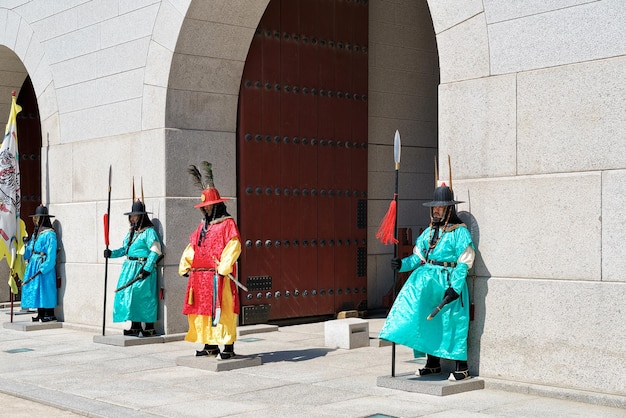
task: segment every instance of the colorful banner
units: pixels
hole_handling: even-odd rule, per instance
[[[17,136],[17,114],[21,111],[21,107],[17,105],[14,91],[12,98],[12,103],[3,141],[0,150],[0,260],[6,257],[10,270],[8,282],[14,295],[18,293],[17,285],[15,281],[16,274],[22,281],[25,268],[22,255],[24,243],[22,237],[27,235],[24,222],[20,219],[21,197],[19,159]]]

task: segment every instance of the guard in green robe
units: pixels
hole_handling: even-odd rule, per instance
[[[423,204],[431,208],[431,224],[417,239],[412,253],[409,257],[392,259],[392,268],[401,272],[412,272],[396,298],[380,333],[380,338],[413,348],[416,357],[427,353],[427,361],[425,367],[417,370],[416,375],[421,376],[441,373],[440,358],[456,360],[456,370],[450,375],[449,380],[461,380],[469,378],[467,359],[467,343],[470,305],[467,282],[467,270],[472,267],[475,256],[474,247],[470,233],[465,225],[457,216],[454,205],[461,202],[455,201],[452,190],[447,185],[435,188],[434,201]]]
[[[157,275],[156,264],[162,253],[161,244],[157,233],[141,200],[133,202],[131,212],[123,214],[129,216],[130,228],[123,242],[123,246],[117,249],[104,251],[104,257],[116,258],[126,256],[118,281],[113,306],[113,322],[131,321],[131,328],[123,331],[123,335],[148,337],[156,335],[154,324],[157,319],[158,306]],[[146,324],[142,330],[142,323]]]

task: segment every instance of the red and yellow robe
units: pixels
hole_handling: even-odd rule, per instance
[[[202,221],[190,238],[190,242],[180,258],[179,271],[180,276],[190,273],[182,313],[188,316],[189,328],[185,341],[212,345],[225,344],[233,344],[236,339],[236,329],[240,307],[237,285],[226,276],[230,273],[236,278],[236,268],[235,264],[241,252],[240,234],[234,220],[228,216],[213,221],[207,226],[201,242],[200,238],[206,223]],[[212,322],[217,308],[221,310],[219,323],[214,326]],[[217,280],[214,279],[217,272]]]

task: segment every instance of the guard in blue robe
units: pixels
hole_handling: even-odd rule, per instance
[[[37,316],[32,318],[32,322],[48,322],[57,320],[53,309],[57,306],[57,286],[56,271],[57,237],[50,220],[53,216],[49,214],[47,207],[41,205],[37,207],[34,215],[28,215],[33,219],[34,231],[24,248],[24,259],[27,264],[22,285],[21,308],[37,309]]]
[[[162,255],[161,242],[141,200],[137,200],[133,203],[131,211],[123,215],[128,215],[131,226],[123,242],[123,246],[117,249],[104,251],[104,257],[116,258],[126,256],[117,284],[113,308],[113,322],[131,321],[131,328],[123,331],[123,335],[147,337],[157,335],[153,325],[157,321],[158,305],[157,272],[156,265]],[[143,329],[141,323],[145,324]]]
[[[434,200],[423,204],[431,208],[431,224],[416,240],[413,252],[409,257],[392,259],[392,268],[401,272],[412,272],[396,298],[380,333],[380,338],[413,348],[416,357],[427,353],[427,362],[425,367],[417,371],[415,375],[422,376],[441,373],[440,358],[456,360],[456,371],[450,375],[449,380],[461,380],[469,378],[467,359],[467,340],[469,328],[469,315],[470,305],[467,278],[468,269],[472,267],[475,256],[474,247],[469,230],[457,216],[454,205],[461,202],[455,201],[451,189],[445,185],[435,189]]]

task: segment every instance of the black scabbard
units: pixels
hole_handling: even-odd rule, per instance
[[[137,282],[145,279],[145,277],[137,276],[122,286],[115,290],[115,292],[118,292],[133,285],[133,284]]]
[[[22,285],[23,286],[27,284],[39,275],[41,274],[41,271],[39,271],[32,276],[23,282]]]
[[[427,320],[430,320],[439,313],[444,306],[452,301],[452,297],[446,295],[441,302],[431,313],[427,318]]]

